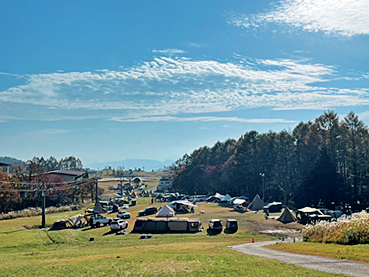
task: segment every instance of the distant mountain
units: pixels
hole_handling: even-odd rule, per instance
[[[0,162],[8,164],[11,164],[12,166],[19,165],[23,166],[24,169],[26,167],[25,163],[26,162],[15,158],[4,156],[6,157],[0,157]]]
[[[98,163],[93,163],[85,165],[86,168],[95,169],[103,169],[108,166],[113,167],[111,168],[116,168],[123,165],[125,170],[132,169],[132,170],[140,168],[143,170],[148,171],[157,170],[166,166],[166,167],[171,166],[174,161],[175,160],[167,160],[163,162],[155,160],[145,159],[124,159],[126,160],[108,162]]]

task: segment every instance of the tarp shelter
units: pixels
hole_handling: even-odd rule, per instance
[[[175,204],[185,205],[187,206],[194,207],[198,207],[198,206],[187,200],[175,200],[177,201],[172,201],[169,206],[173,206]]]
[[[93,211],[94,214],[105,214],[106,212],[102,207],[100,203],[96,203],[94,208]]]
[[[298,220],[295,217],[288,208],[287,206],[281,216],[276,220],[280,221],[282,223],[286,224],[288,223],[295,222]]]
[[[220,198],[220,202],[226,202],[232,198],[229,194],[226,194],[224,197]]]
[[[157,213],[157,217],[173,217],[175,214],[175,210],[174,212],[173,208],[170,207],[166,205]]]
[[[236,198],[241,199],[248,201],[249,201],[249,198],[245,196],[241,196]]]
[[[317,214],[324,215],[320,210],[315,208],[309,207],[305,207],[297,210],[300,211],[298,212],[313,214]]]
[[[263,202],[258,194],[254,197],[254,198],[252,202],[249,204],[248,209],[250,210],[259,211],[257,210],[262,210],[264,206],[264,202]]]

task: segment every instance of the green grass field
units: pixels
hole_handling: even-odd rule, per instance
[[[128,234],[124,235],[109,234],[110,227],[59,230],[61,231],[47,231],[39,228],[41,216],[0,221],[0,276],[7,276],[161,276],[313,276],[335,276],[330,274],[313,271],[272,260],[245,255],[228,249],[227,246],[251,242],[252,238],[256,240],[270,240],[274,237],[255,234],[258,230],[272,228],[291,228],[273,220],[264,220],[262,213],[248,213],[242,214],[231,212],[229,208],[221,207],[216,204],[200,203],[196,213],[191,216],[200,218],[207,229],[208,219],[215,218],[223,219],[235,218],[239,221],[240,231],[233,235],[221,234],[217,236],[208,236],[206,231],[194,234],[167,234],[155,235],[150,239],[139,239],[139,235],[129,233],[133,226],[137,212],[150,204],[150,198],[140,198],[137,206],[129,208],[133,218],[129,220]],[[80,212],[70,212],[47,215],[46,222],[49,227],[55,220],[69,217]],[[165,203],[154,203],[159,207]],[[205,213],[199,215],[199,210]],[[94,241],[89,240],[94,237]]]

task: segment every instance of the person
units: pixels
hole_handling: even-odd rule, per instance
[[[265,212],[265,219],[267,220],[269,216],[269,209],[266,209]]]

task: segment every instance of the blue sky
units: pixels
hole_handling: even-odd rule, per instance
[[[368,125],[369,118],[369,0],[316,0],[242,1],[103,1],[0,1],[0,135],[1,139],[0,156],[10,156],[25,160],[37,156],[62,158],[71,155],[79,157],[85,164],[135,158],[160,160],[175,159],[199,147],[232,138],[237,139],[247,131],[254,130],[261,132],[291,130],[301,121],[313,120],[327,110],[333,110],[342,118],[353,110]]]

